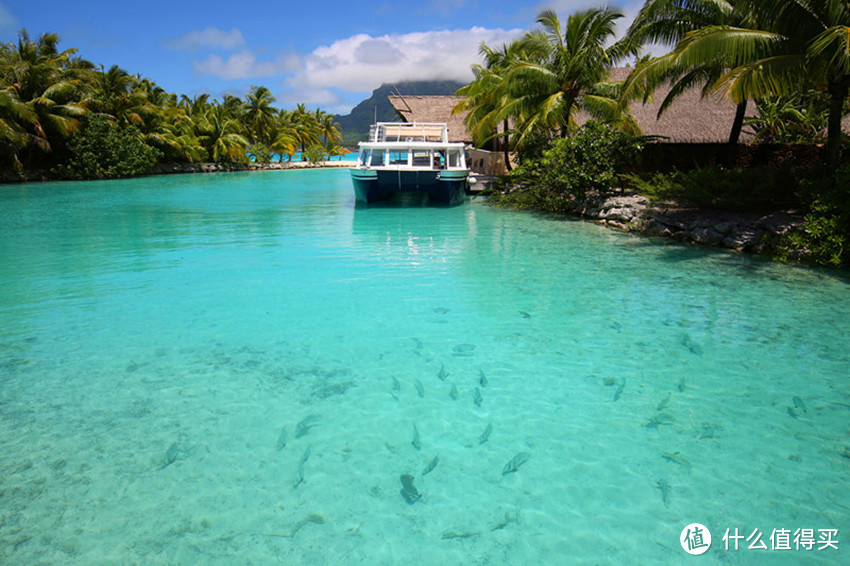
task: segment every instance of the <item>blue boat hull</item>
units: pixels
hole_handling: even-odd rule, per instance
[[[427,193],[430,202],[444,204],[454,204],[462,202],[465,198],[468,172],[464,170],[457,171],[441,170],[395,170],[351,169],[351,175],[357,201],[372,203],[390,199],[398,192],[409,193]]]

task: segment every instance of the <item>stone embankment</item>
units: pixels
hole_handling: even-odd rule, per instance
[[[784,234],[803,229],[803,217],[786,211],[764,214],[728,212],[690,208],[673,205],[654,204],[641,195],[621,192],[587,207],[583,212],[583,216],[610,227],[655,236],[669,237],[684,242],[715,246],[750,252],[759,252],[773,247]]]
[[[231,163],[227,164],[215,163],[172,163],[156,164],[150,174],[154,175],[167,174],[206,173],[268,170],[281,170],[311,168],[338,167],[351,167],[354,163],[350,161],[334,161],[306,162],[297,161],[292,162],[261,164],[254,163],[246,164]],[[37,170],[32,170],[23,172],[9,171],[0,171],[0,183],[9,183],[32,182],[57,180],[61,179],[49,171]]]

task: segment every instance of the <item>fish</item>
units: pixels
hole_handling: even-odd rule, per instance
[[[622,330],[622,327],[620,323],[616,321],[612,321],[611,325],[610,325],[612,329],[615,329],[619,334]]]
[[[410,505],[411,505],[420,500],[422,497],[413,483],[414,478],[408,474],[402,474],[400,477],[402,488],[400,492],[405,501]]]
[[[488,380],[483,370],[479,370],[479,383],[482,388],[487,387],[488,383]]]
[[[502,472],[502,476],[512,473],[517,472],[521,465],[527,462],[531,455],[527,452],[519,452],[509,461],[505,465]]]
[[[518,311],[518,312],[522,317],[526,319],[530,319],[532,316],[531,314],[525,311]]]
[[[661,425],[670,425],[675,422],[675,418],[672,414],[662,412],[654,416],[646,423],[643,426],[647,428],[656,428]]]
[[[798,396],[794,396],[792,399],[793,404],[796,409],[800,410],[804,413],[807,413],[807,408],[805,404],[802,399]]]
[[[286,426],[283,426],[279,435],[276,446],[278,451],[280,451],[286,447],[288,436]]]
[[[321,415],[309,415],[303,419],[296,425],[295,438],[300,438],[308,433],[311,429],[319,424],[321,420]]]
[[[309,516],[297,522],[293,527],[289,534],[284,534],[266,533],[265,536],[271,536],[285,538],[293,538],[301,528],[311,523],[316,524],[324,524],[324,517],[317,514],[310,514]]]
[[[413,426],[413,438],[411,444],[417,451],[421,450],[421,446],[420,435],[418,430],[415,424]]]
[[[502,529],[512,523],[518,523],[518,517],[516,513],[509,511],[507,511],[504,516],[504,520],[500,522],[490,529],[491,532]]]
[[[662,453],[661,457],[665,460],[676,464],[683,467],[687,470],[691,470],[691,464],[681,453],[677,451],[672,453],[668,452]]]
[[[669,499],[671,488],[670,484],[664,479],[659,479],[656,483],[655,487],[661,491],[662,500],[665,506],[669,508]]]
[[[444,315],[450,311],[450,309],[441,307],[433,308],[433,312],[442,315]]]
[[[456,354],[468,354],[476,349],[476,345],[466,343],[462,343],[454,346],[452,351]]]
[[[488,441],[490,436],[493,431],[493,427],[492,423],[488,423],[488,424],[484,431],[479,438],[479,445],[486,443]]]
[[[462,539],[469,538],[474,536],[478,536],[483,533],[477,532],[461,532],[448,530],[443,533],[441,538],[444,540],[455,539]]]
[[[299,462],[298,469],[295,480],[293,485],[293,489],[297,489],[304,480],[304,468],[305,464],[309,458],[311,453],[311,447],[312,446],[308,445],[305,450]]]
[[[799,418],[797,412],[790,406],[785,409],[787,409],[787,413],[793,418],[795,419]]]
[[[452,387],[450,391],[450,396],[453,400],[457,400],[459,393],[456,384],[452,384]]]
[[[422,477],[433,471],[439,462],[439,456],[435,456],[429,463],[425,468],[422,473]]]
[[[437,376],[441,381],[445,381],[446,379],[450,374],[448,371],[447,373],[443,364],[442,363],[439,372],[438,370]]]
[[[693,341],[691,337],[686,332],[681,339],[681,344],[687,348],[691,353],[701,356],[703,355],[703,350],[701,346],[697,343]]]
[[[392,389],[395,391],[400,391],[400,384],[399,380],[395,377],[393,377],[392,385]]]
[[[613,399],[614,402],[618,401],[623,392],[624,388],[625,388],[626,382],[625,378],[623,378],[620,383],[614,394]]]
[[[167,467],[172,464],[176,461],[179,454],[179,448],[177,443],[172,443],[168,448],[163,459],[163,463],[159,469],[161,470]]]
[[[423,343],[421,339],[414,337],[412,339],[414,343],[415,349],[419,350],[423,348]]]
[[[656,408],[656,410],[660,412],[661,411],[668,406],[671,399],[671,394],[668,394],[666,397],[659,402]]]
[[[475,405],[480,407],[483,400],[479,387],[475,387],[473,391],[473,400],[475,404]]]
[[[686,387],[686,378],[682,377],[678,383],[677,387],[679,392],[684,392]]]
[[[425,393],[424,392],[424,387],[420,380],[415,380],[414,384],[416,389],[419,396],[424,398]]]

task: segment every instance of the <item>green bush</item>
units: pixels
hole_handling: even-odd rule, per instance
[[[747,169],[741,168],[706,167],[685,171],[675,171],[667,173],[632,174],[627,177],[630,189],[655,201],[674,201],[678,203],[698,207],[742,211],[772,210],[799,207],[804,186],[801,182],[809,173],[791,166],[773,166]]]
[[[262,143],[255,143],[250,145],[247,151],[253,162],[265,164],[271,163],[272,157],[272,151],[269,147]]]
[[[70,158],[66,165],[59,168],[59,173],[70,178],[93,179],[115,178],[145,174],[149,173],[160,155],[159,151],[145,144],[139,131],[135,126],[120,127],[103,114],[94,114],[87,118],[82,128],[73,135],[68,143]]]
[[[580,211],[591,197],[597,197],[619,186],[621,173],[636,160],[642,147],[640,139],[617,130],[608,125],[590,121],[571,137],[556,140],[537,158],[528,159],[510,173],[505,186],[505,192],[494,198],[498,204],[517,208],[534,209],[558,213],[568,213]]]

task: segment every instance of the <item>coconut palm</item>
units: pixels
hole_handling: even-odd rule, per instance
[[[200,137],[202,144],[206,149],[211,159],[215,162],[235,162],[244,161],[248,158],[246,153],[250,143],[241,133],[243,128],[240,123],[229,114],[228,109],[219,104],[213,104],[207,112],[202,128],[203,133]]]
[[[319,126],[315,119],[314,114],[308,111],[305,104],[299,103],[294,110],[290,112],[283,118],[292,130],[292,135],[303,153],[309,147],[318,144],[319,140],[320,132]]]
[[[342,134],[339,124],[334,121],[334,116],[318,108],[313,112],[318,129],[322,144],[326,147],[331,147],[342,141]]]
[[[275,100],[269,89],[263,86],[255,87],[246,96],[244,118],[246,126],[254,142],[266,144],[269,140],[269,132],[275,120],[276,111],[271,105]]]
[[[702,65],[709,61],[722,60],[729,70],[714,83],[713,87],[722,90],[738,103],[748,99],[762,99],[771,96],[792,95],[811,87],[827,94],[830,100],[827,143],[828,169],[833,173],[838,165],[841,133],[840,126],[844,104],[850,91],[850,6],[846,0],[777,0],[770,2],[755,0],[739,0],[750,15],[749,27],[714,25],[687,33],[670,55],[673,64],[685,67]]]
[[[38,120],[32,110],[18,100],[13,92],[6,90],[0,90],[0,153],[4,161],[10,161],[16,170],[21,170],[22,166],[20,153],[34,141],[32,136],[28,132],[28,126],[31,126]]]
[[[507,106],[508,100],[504,80],[513,65],[523,62],[526,55],[523,51],[523,43],[519,41],[502,44],[500,49],[494,49],[482,42],[479,48],[479,54],[484,58],[484,65],[474,64],[472,70],[475,80],[458,90],[456,94],[464,98],[453,108],[453,114],[465,113],[464,122],[471,134],[476,145],[482,146],[496,137],[503,137],[503,146],[506,167],[510,171],[511,134],[509,116],[502,110]],[[503,131],[499,134],[498,127],[501,122]]]
[[[9,94],[5,107],[7,121],[14,118],[8,113],[19,103],[26,106],[27,112],[18,116],[23,119],[17,123],[26,131],[27,139],[45,152],[50,152],[81,126],[79,119],[86,114],[86,108],[79,103],[82,97],[83,82],[81,77],[89,64],[75,57],[76,50],[71,49],[61,52],[57,50],[58,38],[55,34],[43,34],[37,42],[31,40],[25,30],[21,30],[17,46],[6,46],[0,59],[0,85]]]
[[[728,26],[739,27],[748,24],[752,19],[752,14],[743,0],[647,0],[627,32],[627,40],[632,50],[647,42],[659,43],[673,48],[689,33],[708,26]],[[719,57],[710,58],[697,64],[683,64],[675,54],[668,54],[646,60],[639,64],[626,81],[623,92],[626,99],[639,87],[649,94],[662,83],[670,81],[670,89],[659,107],[658,114],[659,119],[677,97],[694,87],[702,86],[702,96],[708,96],[717,81],[729,67],[729,61]],[[747,100],[738,101],[729,139],[730,145],[737,144],[746,114]]]
[[[524,54],[522,61],[513,63],[502,81],[506,103],[502,111],[503,117],[514,116],[519,143],[534,133],[565,137],[576,125],[575,116],[580,109],[597,118],[628,123],[616,99],[614,84],[607,82],[608,68],[626,54],[620,44],[606,46],[615,36],[615,20],[623,16],[615,9],[606,7],[577,12],[571,15],[564,26],[553,10],[544,10],[536,20],[542,28],[529,32],[521,41]]]

